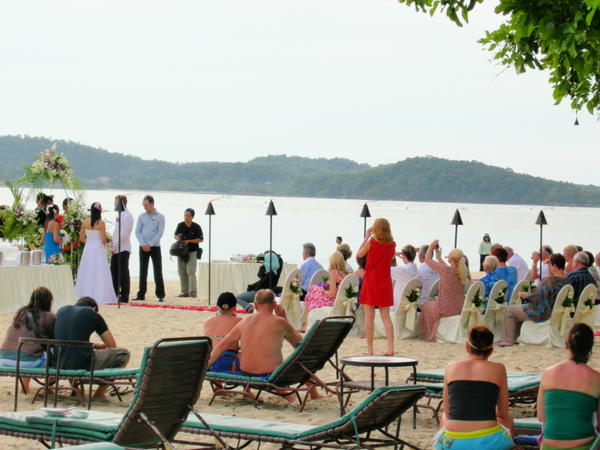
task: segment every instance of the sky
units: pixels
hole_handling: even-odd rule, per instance
[[[474,160],[538,176],[585,184],[599,184],[595,164],[600,142],[600,122],[590,114],[580,112],[578,128],[567,100],[555,107],[547,72],[533,72],[520,75],[496,65],[477,40],[501,22],[492,10],[496,1],[487,1],[473,12],[470,24],[460,29],[441,14],[431,18],[393,0],[343,0],[111,1],[54,0],[50,2],[22,0],[0,4],[0,135],[19,134],[69,140],[115,152],[170,161],[246,161],[258,156],[281,154],[331,158],[344,157],[373,165],[392,163],[414,156],[432,155],[451,159]]]

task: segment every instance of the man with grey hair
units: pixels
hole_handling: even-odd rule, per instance
[[[528,265],[524,259],[519,255],[514,252],[513,248],[508,246],[503,246],[508,255],[508,259],[506,263],[507,267],[514,267],[517,272],[517,281],[521,281],[525,279],[529,271]]]
[[[588,256],[585,252],[581,251],[575,254],[572,266],[574,270],[567,274],[568,283],[573,286],[574,292],[574,302],[576,306],[582,291],[588,284],[595,284],[595,281],[589,272],[588,267]]]
[[[418,257],[419,261],[419,265],[417,270],[418,274],[422,281],[422,285],[421,294],[419,299],[419,303],[422,304],[428,300],[433,284],[440,278],[439,274],[432,269],[425,261],[425,258],[429,245],[424,245],[419,248]]]
[[[301,287],[305,295],[309,287],[310,279],[314,273],[318,270],[323,269],[320,263],[316,261],[315,257],[316,255],[316,249],[313,243],[304,243],[303,246],[303,259],[304,261],[300,267],[299,267],[303,274],[303,281]]]

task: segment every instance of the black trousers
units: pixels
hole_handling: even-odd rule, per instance
[[[140,269],[139,284],[139,288],[137,298],[144,300],[147,289],[147,280],[149,260],[152,259],[155,287],[155,294],[157,298],[165,298],[165,291],[162,273],[162,263],[161,250],[160,246],[153,246],[149,252],[145,252],[140,246],[139,251]]]
[[[117,298],[121,301],[126,301],[129,299],[130,287],[130,278],[129,265],[130,251],[121,251],[123,252],[112,254],[110,267],[113,285]],[[119,264],[120,266],[120,273],[119,270]],[[120,275],[120,281],[119,278],[119,273]]]

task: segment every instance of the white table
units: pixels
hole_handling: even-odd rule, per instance
[[[54,298],[52,311],[56,311],[62,306],[75,303],[76,297],[70,265],[39,265],[37,266],[0,266],[0,314],[14,312],[28,303],[33,290],[40,286],[47,287],[52,293]]]
[[[257,274],[261,265],[260,263],[240,263],[225,261],[212,261],[211,266],[211,304],[216,304],[216,299],[221,292],[227,291],[232,292],[236,295],[246,291],[248,285],[254,283],[259,280]],[[198,296],[201,301],[208,300],[208,262],[201,262],[198,274]],[[297,268],[297,265],[285,263],[277,286],[283,285],[288,273]]]

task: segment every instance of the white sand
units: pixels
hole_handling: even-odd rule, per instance
[[[169,337],[202,335],[202,323],[214,313],[170,309],[123,306],[118,310],[116,306],[102,306],[100,312],[106,320],[119,345],[130,349],[132,358],[130,365],[135,366],[139,363],[144,346],[150,345],[159,338]],[[309,402],[304,411],[300,413],[297,405],[289,405],[285,400],[264,394],[265,403],[257,408],[242,399],[218,398],[211,407],[207,407],[210,391],[209,385],[205,382],[200,400],[196,406],[198,411],[265,419],[312,424],[321,424],[338,417],[339,412],[337,399],[331,398]],[[496,349],[491,359],[504,363],[508,370],[534,372],[539,372],[549,365],[559,362],[566,356],[563,349],[515,346],[511,348]],[[396,355],[416,358],[419,362],[418,369],[443,368],[449,361],[464,358],[465,352],[462,345],[424,343],[418,340],[397,341]],[[402,422],[401,437],[423,448],[430,448],[432,438],[436,431],[436,424],[429,411],[423,409],[417,418],[417,428],[413,431],[411,414],[406,414]],[[0,411],[12,411],[14,378],[0,378]],[[353,335],[342,344],[339,356],[361,355],[366,346],[363,340]],[[200,302],[193,299],[178,299],[178,282],[167,282],[167,299],[165,304],[193,305],[200,306]],[[0,447],[20,449],[43,449],[42,445],[33,441],[2,437]],[[121,404],[115,397],[107,403],[93,403],[92,408],[121,413],[125,411],[131,398],[129,393]],[[369,379],[369,368],[347,367],[346,372],[355,379]],[[26,410],[42,407],[41,403],[31,404],[32,394],[19,396],[19,410]],[[402,383],[410,373],[410,368],[389,371],[392,382]],[[0,330],[5,330],[10,322],[12,314],[0,315]],[[532,415],[533,407],[522,407],[512,412],[519,416]],[[326,380],[334,380],[334,371],[327,367],[319,376]],[[76,406],[74,399],[64,397],[58,399],[61,406]],[[376,341],[375,350],[381,353],[385,350],[385,341],[380,339]],[[153,285],[149,284],[147,303],[158,304],[152,297]],[[351,406],[357,404],[367,393],[353,395]],[[591,361],[592,367],[598,367],[600,360],[596,354]],[[291,349],[284,345],[287,354]],[[134,284],[132,292],[137,290]]]

